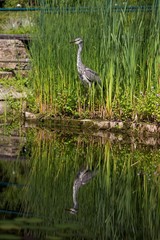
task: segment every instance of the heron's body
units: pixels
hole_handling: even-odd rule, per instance
[[[74,43],[78,45],[77,62],[77,68],[79,76],[83,84],[91,86],[93,82],[94,83],[98,83],[101,84],[101,81],[99,76],[96,72],[89,68],[85,66],[82,62],[81,58],[81,54],[83,46],[83,40],[80,38],[76,38],[75,40],[70,43]]]
[[[79,189],[84,185],[88,183],[95,175],[96,177],[96,171],[92,171],[87,168],[83,168],[85,169],[81,169],[78,173],[75,180],[74,179],[73,190],[73,208],[70,208],[69,210],[71,214],[76,214],[78,211],[78,202],[77,198]]]

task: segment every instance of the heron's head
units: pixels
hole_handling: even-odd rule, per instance
[[[77,38],[73,40],[69,43],[73,43],[78,45],[79,44],[83,43],[83,40],[81,38]]]
[[[66,211],[73,215],[76,215],[78,213],[78,209],[74,208],[69,208],[71,209],[65,209]]]

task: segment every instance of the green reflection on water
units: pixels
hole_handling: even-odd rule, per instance
[[[25,186],[9,186],[1,192],[1,209],[8,209],[17,211],[17,215],[21,213],[23,217],[16,218],[9,220],[4,220],[12,217],[2,213],[3,220],[0,224],[3,234],[10,229],[20,236],[26,233],[31,235],[37,239],[142,239],[160,239],[160,232],[159,228],[160,216],[160,208],[159,204],[160,196],[160,186],[159,182],[160,164],[160,149],[156,147],[139,146],[134,149],[132,145],[126,144],[112,143],[108,140],[85,135],[65,134],[42,130],[28,130],[26,135],[27,139],[26,145],[29,146],[25,161],[5,162],[0,160],[1,176],[11,182],[16,182]],[[83,169],[87,169],[92,172],[96,172],[95,176],[85,184],[81,184],[77,193],[78,209],[75,215],[71,214],[67,209],[73,208],[73,185],[78,173]],[[13,168],[16,169],[13,177]]]

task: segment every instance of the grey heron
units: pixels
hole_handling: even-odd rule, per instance
[[[78,74],[80,79],[84,85],[89,85],[87,86],[91,87],[92,83],[96,83],[101,84],[101,80],[99,76],[96,72],[89,68],[84,65],[81,60],[81,54],[83,47],[83,40],[81,38],[77,38],[72,41],[69,43],[73,43],[78,45],[77,62],[77,66]]]

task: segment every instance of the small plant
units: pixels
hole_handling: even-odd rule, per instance
[[[116,99],[113,103],[113,107],[112,105],[113,111],[113,118],[117,120],[121,120],[125,121],[128,120],[132,120],[133,109],[133,105],[129,99],[127,95],[122,95],[118,98],[120,99]]]
[[[135,108],[139,119],[143,120],[152,121],[156,121],[160,122],[160,96],[154,88],[150,91],[148,91],[144,94],[141,94],[137,101]]]

